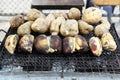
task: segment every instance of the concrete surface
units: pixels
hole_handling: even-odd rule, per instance
[[[0,80],[120,80],[120,74],[116,74],[102,73],[66,73],[64,74],[64,78],[62,78],[60,77],[60,73],[56,73],[46,72],[28,72],[30,73],[24,72],[20,73],[8,72],[9,73],[4,73],[0,74]]]

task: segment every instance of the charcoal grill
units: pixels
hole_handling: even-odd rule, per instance
[[[99,57],[97,57],[93,56],[91,52],[89,51],[86,53],[77,53],[66,55],[62,53],[58,54],[40,54],[36,52],[35,53],[35,49],[31,54],[26,54],[17,48],[16,49],[14,55],[10,55],[6,49],[5,49],[4,45],[6,37],[11,34],[15,34],[16,32],[17,31],[10,28],[7,33],[3,30],[0,30],[0,32],[5,32],[6,34],[5,38],[4,39],[1,43],[0,50],[0,65],[1,67],[7,65],[20,66],[22,67],[24,71],[45,71],[62,72],[81,72],[105,72],[116,73],[120,73],[120,40],[115,29],[114,24],[112,24],[111,27],[110,32],[114,38],[116,43],[118,47],[117,47],[116,51],[113,52],[109,51],[103,51],[101,56]],[[88,41],[90,37],[94,36],[94,33],[92,32],[88,35],[83,35],[87,40]],[[39,34],[31,32],[35,35],[35,38],[38,34],[39,36]]]

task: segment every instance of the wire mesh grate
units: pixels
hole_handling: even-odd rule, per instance
[[[4,47],[4,43],[6,38],[9,34],[13,34],[16,33],[15,30],[11,29],[9,29],[8,34],[7,32],[6,36],[3,41],[1,47],[0,57],[1,57],[0,65],[2,66],[7,65],[19,66],[23,67],[23,70],[26,71],[47,71],[60,72],[64,71],[62,72],[113,72],[111,73],[119,72],[120,70],[120,49],[119,44],[120,46],[119,39],[119,38],[115,30],[114,24],[112,24],[110,31],[114,38],[117,44],[117,50],[113,52],[107,51],[103,51],[102,55],[99,57],[94,57],[90,51],[86,53],[76,53],[67,55],[60,53],[62,54],[38,54],[33,48],[33,52],[30,54],[25,54],[24,52],[20,51],[18,47],[17,48],[14,55],[10,55],[6,50]],[[94,35],[92,31],[88,36],[84,35],[83,35],[87,40],[88,41],[91,36],[95,36]],[[38,34],[34,35],[37,36]]]

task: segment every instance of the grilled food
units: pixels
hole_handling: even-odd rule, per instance
[[[63,40],[63,52],[68,54],[71,53],[75,52],[75,38],[73,37],[65,37]]]
[[[105,33],[109,32],[109,30],[106,26],[106,24],[99,24],[101,25],[97,25],[94,30],[95,35],[97,36],[101,36]]]
[[[88,44],[86,40],[83,36],[79,35],[76,35],[75,38],[75,50],[79,52],[87,52],[89,49]]]
[[[66,13],[64,12],[58,12],[54,13],[55,18],[61,17],[65,17],[63,18],[68,19],[68,17]]]
[[[69,53],[80,52],[87,52],[88,50],[88,45],[86,39],[80,35],[76,35],[75,37],[65,37],[63,40],[63,52],[69,54]]]
[[[115,51],[117,47],[116,42],[115,43],[114,39],[110,33],[104,33],[102,36],[101,40],[103,48],[106,50],[111,51]]]
[[[101,36],[105,33],[109,32],[110,28],[110,24],[107,19],[102,18],[100,22],[102,23],[98,25],[97,25],[94,30],[95,35],[97,36]]]
[[[10,54],[14,54],[15,49],[18,41],[19,40],[19,36],[16,34],[12,35],[9,35],[6,39],[5,43],[5,47]]]
[[[102,45],[100,39],[96,37],[91,37],[89,41],[89,45],[91,50],[93,54],[93,55],[98,56],[100,56],[102,53]]]
[[[45,18],[39,18],[35,20],[32,25],[31,28],[34,32],[45,33],[48,29],[49,28],[48,23],[47,23]]]
[[[61,24],[64,22],[65,22],[65,18],[63,17],[58,17],[58,18],[52,21],[50,28],[50,33],[53,35],[57,35],[59,33]]]
[[[91,25],[90,25],[84,21],[83,20],[79,20],[78,22],[79,30],[81,34],[88,34],[93,30],[93,26]]]
[[[17,33],[19,36],[24,36],[26,34],[30,34],[31,32],[31,26],[33,22],[34,21],[29,21],[23,24],[18,28]]]
[[[67,20],[61,24],[60,31],[61,35],[64,36],[74,36],[78,34],[79,33],[78,26],[78,22],[76,20],[72,19],[68,20],[70,19]]]
[[[24,35],[20,40],[19,43],[20,49],[24,51],[25,52],[33,53],[32,52],[34,39],[34,36],[30,34],[26,34],[28,35]]]
[[[111,26],[108,20],[109,19],[103,18],[102,18],[100,22],[102,23],[100,24],[104,24],[104,27],[107,27],[105,28],[109,30]]]
[[[27,19],[30,21],[34,21],[38,18],[45,18],[45,15],[40,11],[36,9],[31,9],[27,14]]]
[[[46,18],[46,23],[47,21],[49,28],[53,20],[55,20],[55,16],[51,13],[52,14],[48,14]]]
[[[17,16],[12,17],[10,21],[10,27],[16,29],[22,24],[24,23],[24,19],[23,15],[15,15]]]
[[[98,8],[92,7],[87,8],[83,13],[82,18],[85,22],[86,22],[90,24],[97,24],[99,21],[100,23],[100,21],[102,17],[102,11]]]
[[[45,35],[39,35],[35,40],[34,44],[35,46],[36,51],[38,51],[40,53],[57,53],[61,52],[61,47],[62,43],[60,37],[56,35],[47,36]]]
[[[76,19],[76,20],[80,19],[81,13],[79,9],[77,8],[71,8],[68,13],[68,17],[71,19]]]

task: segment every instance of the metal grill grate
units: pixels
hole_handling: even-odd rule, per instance
[[[118,36],[115,30],[114,25],[113,23],[110,31],[114,38],[117,44],[117,50],[113,52],[107,51],[103,51],[102,55],[99,57],[94,57],[90,51],[87,53],[76,53],[67,55],[60,53],[62,54],[39,54],[34,51],[30,54],[24,54],[24,52],[22,52],[17,48],[14,55],[10,55],[3,46],[6,38],[9,34],[13,34],[16,33],[16,30],[9,29],[8,33],[6,35],[5,39],[4,39],[0,48],[1,48],[0,57],[1,57],[0,64],[2,66],[6,65],[21,66],[23,67],[23,70],[28,71],[46,71],[63,72],[110,72],[114,73],[116,72],[120,72],[120,43],[119,43],[120,41]],[[88,41],[90,37],[94,35],[92,31],[89,35],[83,35]],[[36,37],[37,35],[39,35],[34,33]]]

